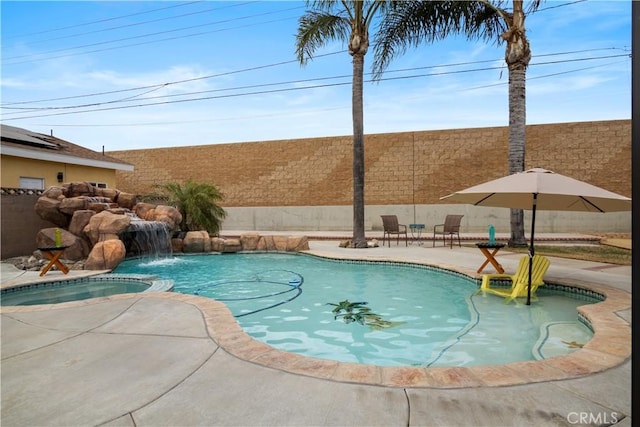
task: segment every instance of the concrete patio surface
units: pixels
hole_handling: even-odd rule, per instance
[[[547,281],[590,287],[609,296],[603,304],[615,313],[589,312],[599,322],[595,332],[608,339],[594,339],[570,358],[471,369],[459,368],[383,368],[326,361],[279,352],[246,336],[222,303],[201,297],[171,293],[129,294],[60,304],[1,308],[1,426],[8,426],[382,426],[527,426],[608,425],[631,426],[631,363],[630,359],[631,289],[631,267],[552,258]],[[395,245],[359,250],[339,248],[335,240],[311,240],[309,253],[326,257],[408,261],[436,265],[477,276],[476,270],[485,258],[474,247],[431,247],[431,242]],[[38,272],[22,272],[2,262],[1,286],[38,281]],[[513,271],[522,255],[501,251],[497,258],[507,271]],[[55,270],[45,276],[52,281],[88,273],[71,271],[67,276]]]

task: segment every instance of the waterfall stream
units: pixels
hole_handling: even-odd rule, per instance
[[[120,238],[123,242],[125,246],[127,258],[134,257],[144,257],[157,258],[166,256],[172,254],[171,235],[168,224],[161,221],[146,221],[134,216],[128,228],[120,233]]]

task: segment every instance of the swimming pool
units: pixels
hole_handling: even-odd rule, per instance
[[[271,254],[235,254],[231,255],[196,255],[176,257],[150,262],[127,260],[116,269],[116,273],[152,273],[174,281],[177,292],[215,298],[224,302],[230,309],[246,333],[258,340],[285,351],[326,359],[384,366],[465,366],[501,364],[517,361],[534,360],[574,351],[591,338],[592,332],[578,317],[576,307],[597,301],[587,297],[580,299],[550,291],[531,306],[504,305],[502,297],[476,295],[477,283],[466,276],[433,268],[403,263],[336,261],[305,255]],[[342,307],[351,307],[351,311],[334,312],[344,301]]]
[[[117,294],[143,292],[168,291],[173,290],[173,282],[165,280],[159,280],[153,275],[119,275],[106,274],[88,277],[57,281],[48,281],[4,289],[0,292],[0,305],[5,306],[51,304],[108,296]]]

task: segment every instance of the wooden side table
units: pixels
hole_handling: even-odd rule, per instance
[[[502,249],[506,244],[500,244],[496,243],[492,244],[487,242],[488,243],[477,243],[476,245],[485,256],[487,258],[477,271],[477,273],[481,273],[484,268],[485,268],[490,262],[499,274],[504,274],[504,269],[498,262],[495,258],[495,256],[501,248]]]
[[[69,270],[60,260],[60,258],[68,246],[61,246],[59,247],[43,247],[37,248],[42,252],[43,256],[49,259],[49,263],[40,271],[40,276],[44,276],[54,265],[64,274],[68,274]]]

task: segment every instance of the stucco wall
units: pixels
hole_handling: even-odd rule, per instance
[[[3,155],[1,158],[1,183],[2,187],[11,188],[18,188],[20,185],[20,177],[40,178],[44,180],[44,189],[53,186],[58,185],[57,176],[58,172],[63,172],[63,182],[83,181],[107,183],[107,187],[112,188],[116,187],[116,177],[115,170],[49,161],[30,159],[13,156]]]
[[[256,209],[264,209],[257,214],[275,228],[284,229],[294,223],[304,222],[308,227],[297,229],[316,229],[328,223],[347,229],[351,228],[352,182],[352,140],[350,136],[208,145],[108,152],[109,155],[136,166],[133,172],[116,171],[118,190],[139,194],[154,192],[154,184],[191,179],[216,184],[226,196],[223,206],[232,213],[223,226],[235,228],[255,220]],[[379,220],[377,206],[383,206],[382,210],[404,212],[406,205],[424,210],[417,222],[429,224],[432,216],[439,218],[447,211],[469,209],[463,206],[446,206],[438,199],[457,190],[505,175],[507,171],[508,127],[444,130],[365,135],[365,195],[368,229],[375,228]],[[527,127],[526,168],[541,167],[576,178],[627,196],[631,197],[631,120],[533,125]],[[616,232],[630,230],[630,214],[589,215],[585,221],[572,214],[561,214],[550,221],[555,231],[581,223],[589,230],[604,227]],[[504,209],[490,215],[501,221],[509,215]],[[483,220],[466,226],[485,229],[487,223]],[[293,221],[284,212],[295,212],[301,220]],[[484,214],[469,212],[469,221]],[[250,208],[251,221],[242,208]],[[539,219],[540,228],[546,223]]]

